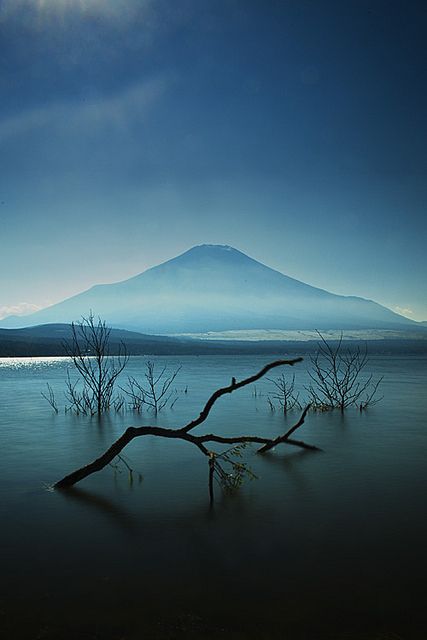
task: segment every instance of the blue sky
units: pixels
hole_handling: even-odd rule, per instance
[[[425,2],[296,0],[0,0],[0,315],[53,303],[98,283],[121,280],[201,243],[229,244],[288,275],[334,292],[372,298],[415,319],[427,319],[426,274],[427,133],[426,50],[427,6]]]

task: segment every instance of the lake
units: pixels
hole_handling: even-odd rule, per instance
[[[216,488],[214,509],[209,508],[206,460],[192,444],[151,437],[135,439],[124,452],[135,471],[132,483],[125,468],[108,467],[66,492],[48,490],[50,485],[69,472],[99,456],[129,425],[156,424],[168,427],[181,426],[197,415],[213,389],[252,374],[273,358],[269,356],[194,356],[154,358],[158,366],[182,367],[174,383],[177,403],[157,414],[111,413],[101,419],[61,412],[55,414],[41,395],[49,382],[63,408],[67,358],[0,359],[0,432],[2,456],[1,509],[2,586],[0,616],[4,638],[52,639],[227,638],[310,640],[319,638],[371,640],[421,639],[426,637],[427,441],[427,355],[378,355],[372,354],[367,369],[383,380],[380,389],[383,400],[363,413],[354,408],[341,412],[310,413],[295,437],[323,448],[321,453],[283,446],[261,457],[251,447],[244,454],[258,479],[245,483],[237,495],[225,496]],[[268,410],[267,396],[272,393],[272,383],[265,379],[218,400],[207,422],[197,428],[197,433],[279,435],[299,417],[299,411],[288,416]],[[270,377],[294,373],[301,394],[307,381],[307,359],[296,367],[272,371]],[[125,374],[142,377],[146,358],[131,357]]]

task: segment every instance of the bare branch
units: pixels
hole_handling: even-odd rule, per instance
[[[211,396],[200,413],[199,417],[186,425],[182,430],[188,432],[206,420],[214,404],[221,396],[225,395],[254,382],[261,378],[272,369],[280,366],[287,365],[293,366],[297,363],[301,362],[304,358],[298,358],[290,360],[280,360],[272,362],[268,364],[256,374],[237,383],[233,377],[232,382],[229,386],[216,390]]]
[[[46,382],[47,386],[47,390],[48,394],[47,396],[44,392],[41,392],[42,397],[47,400],[47,401],[51,406],[55,413],[58,413],[58,406],[57,406],[54,392],[50,384]]]
[[[81,323],[71,323],[71,340],[64,342],[64,349],[71,359],[80,377],[79,381],[72,382],[68,372],[66,396],[71,404],[69,408],[77,413],[101,415],[104,411],[108,411],[114,402],[113,396],[114,388],[117,379],[124,369],[129,359],[125,346],[122,342],[117,356],[111,356],[109,347],[111,331],[99,317],[96,321],[92,311],[87,317],[82,317]]]
[[[155,374],[155,363],[147,360],[145,376],[147,386],[144,386],[133,377],[128,377],[127,387],[121,389],[131,400],[131,408],[135,411],[140,412],[145,404],[156,414],[164,408],[169,402],[171,407],[174,405],[178,398],[171,399],[176,394],[176,390],[170,390],[170,387],[181,369],[181,365],[171,373],[167,374],[167,366],[163,367],[158,375]]]
[[[299,393],[295,392],[295,373],[292,377],[291,381],[287,380],[285,375],[282,373],[277,379],[267,378],[277,390],[271,395],[278,403],[285,416],[288,411],[294,408],[302,409],[299,399]],[[274,411],[274,406],[269,396],[267,400],[270,410]]]
[[[354,351],[342,350],[343,333],[335,347],[330,344],[321,333],[317,331],[320,340],[316,354],[310,358],[313,369],[308,374],[312,382],[306,389],[309,395],[312,406],[316,409],[324,410],[338,408],[342,411],[352,405],[357,405],[365,393],[366,395],[365,403],[371,404],[375,402],[374,398],[380,382],[372,383],[372,374],[363,381],[360,376],[368,361],[366,343],[363,352],[358,346]],[[364,407],[363,401],[360,406]]]
[[[231,385],[217,390],[211,396],[197,419],[179,429],[172,429],[155,426],[129,427],[119,439],[114,442],[108,450],[98,458],[89,464],[71,473],[55,484],[55,488],[62,488],[71,486],[95,472],[100,470],[113,461],[134,438],[149,435],[184,440],[195,445],[209,460],[209,483],[210,493],[213,493],[213,480],[216,473],[221,475],[219,459],[226,454],[218,454],[207,449],[205,444],[209,442],[215,442],[220,444],[243,445],[247,443],[255,443],[264,445],[259,450],[259,454],[266,451],[281,443],[284,443],[312,450],[320,450],[316,447],[290,438],[291,434],[303,424],[309,407],[306,407],[297,423],[284,434],[274,439],[257,436],[246,436],[224,437],[213,434],[195,435],[189,432],[206,420],[215,402],[224,394],[230,393],[259,379],[274,367],[285,365],[293,365],[303,359],[299,358],[292,360],[281,360],[270,363],[264,367],[256,374],[238,382],[233,378]],[[243,474],[250,473],[244,464],[238,472]],[[223,457],[222,460],[230,463],[230,458]]]

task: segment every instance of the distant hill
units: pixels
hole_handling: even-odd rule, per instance
[[[110,354],[116,355],[124,342],[128,355],[162,356],[209,355],[247,355],[266,354],[300,356],[317,350],[318,336],[314,333],[298,340],[298,332],[289,332],[288,339],[212,339],[214,340],[149,335],[123,330],[112,329],[110,336]],[[65,356],[64,340],[70,340],[72,327],[68,324],[49,324],[39,326],[17,329],[0,329],[0,357],[22,357]],[[388,353],[421,354],[427,353],[427,329],[423,333],[424,340],[414,339],[417,335],[410,332],[388,332],[374,331],[368,337],[369,353],[390,354]],[[365,335],[362,331],[360,336],[356,334],[348,334],[345,339],[346,349],[365,343]],[[324,336],[332,343],[337,342],[340,332],[331,331]]]
[[[70,324],[47,324],[38,326],[18,329],[0,329],[0,357],[53,356],[66,356],[64,341],[70,341],[72,333]],[[128,352],[135,355],[156,354],[160,355],[167,354],[193,353],[192,346],[195,341],[190,339],[184,340],[163,336],[146,335],[124,330],[112,329],[110,336],[110,351],[112,355],[118,354],[123,343]]]
[[[336,295],[289,277],[253,259],[232,247],[217,245],[203,245],[194,247],[181,255],[122,282],[96,286],[50,307],[24,317],[10,317],[0,322],[3,327],[26,327],[39,324],[75,321],[92,310],[111,326],[158,334],[237,330],[264,329],[299,330],[308,329],[404,329],[418,324],[372,301],[358,297]]]

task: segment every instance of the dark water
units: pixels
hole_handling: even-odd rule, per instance
[[[283,447],[261,458],[250,449],[246,456],[259,479],[245,484],[238,496],[224,497],[217,490],[214,510],[208,508],[206,459],[188,443],[149,438],[135,440],[126,451],[133,468],[143,474],[143,482],[108,468],[82,482],[73,492],[51,492],[45,488],[68,472],[98,456],[128,425],[155,424],[153,415],[113,414],[102,420],[53,413],[39,394],[49,380],[61,405],[67,361],[58,359],[0,361],[0,398],[2,590],[0,608],[0,622],[5,638],[124,638],[286,638],[292,640],[326,638],[394,640],[426,637],[427,441],[426,408],[427,357],[371,356],[370,371],[384,376],[381,391],[385,399],[365,412],[310,414],[297,436],[324,449],[321,454]],[[183,364],[176,383],[179,398],[173,409],[160,412],[157,424],[177,427],[195,416],[213,389],[255,372],[270,358],[259,356],[157,358],[173,367]],[[208,421],[197,430],[225,434],[280,434],[284,428],[283,415],[269,412],[265,395],[272,387],[266,382],[241,390],[220,400]],[[144,358],[132,358],[127,373],[138,375],[143,371]],[[307,380],[304,363],[295,372],[299,389]]]

